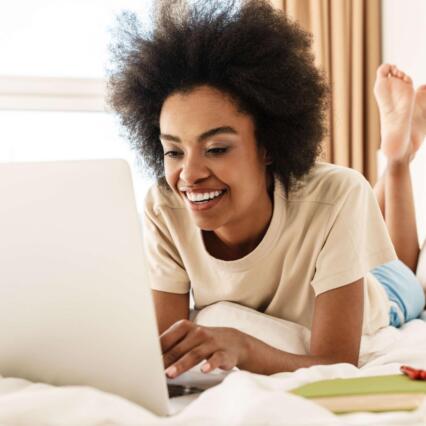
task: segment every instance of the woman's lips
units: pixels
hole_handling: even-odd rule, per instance
[[[210,200],[201,202],[196,202],[190,201],[186,195],[185,193],[185,199],[192,211],[204,211],[210,209],[215,206],[220,202],[227,192],[226,189],[223,193],[216,197]]]

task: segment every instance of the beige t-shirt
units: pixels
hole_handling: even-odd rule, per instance
[[[287,198],[279,181],[275,179],[273,214],[268,230],[257,247],[247,255],[237,260],[226,261],[215,258],[209,254],[205,247],[201,231],[195,224],[182,199],[173,192],[155,185],[148,192],[145,203],[144,226],[144,241],[148,262],[152,289],[174,293],[187,293],[192,289],[195,307],[199,309],[219,301],[231,301],[286,320],[311,328],[315,297],[323,292],[343,286],[365,277],[364,293],[364,313],[363,334],[370,334],[389,324],[389,314],[390,303],[384,289],[368,271],[374,267],[395,259],[396,255],[371,187],[361,174],[351,169],[318,162],[310,173],[302,180],[302,185]]]

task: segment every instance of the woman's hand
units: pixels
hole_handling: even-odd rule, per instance
[[[189,320],[180,320],[174,324],[160,336],[164,364],[166,369],[166,373],[169,378],[174,378],[198,364],[203,360],[207,360],[201,370],[206,373],[218,368],[229,370],[245,362],[247,355],[247,342],[249,336],[233,328],[206,327],[198,325]]]
[[[203,361],[208,360],[202,367],[202,371],[207,373],[217,368],[228,370],[236,366],[240,368],[254,373],[268,375],[280,372],[294,371],[300,368],[305,368],[315,365],[322,365],[346,362],[357,365],[358,363],[363,321],[364,289],[364,279],[362,278],[354,282],[320,294],[316,298],[309,353],[305,355],[289,353],[273,347],[256,338],[243,333],[233,328],[211,327],[200,326],[186,319],[178,321],[168,328],[160,337],[166,374],[170,378],[174,378]]]

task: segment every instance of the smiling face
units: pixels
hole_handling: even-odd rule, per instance
[[[262,222],[269,221],[271,213],[271,202],[267,190],[266,167],[263,153],[257,146],[254,134],[255,130],[253,121],[249,115],[239,112],[235,103],[221,92],[208,86],[201,86],[188,93],[177,93],[168,97],[163,105],[160,116],[160,138],[164,151],[164,159],[165,175],[168,185],[183,199],[197,226],[204,230],[214,231],[218,236],[222,233],[229,240],[243,240],[254,230],[261,228]]]

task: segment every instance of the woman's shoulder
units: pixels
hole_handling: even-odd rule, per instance
[[[363,175],[358,171],[351,168],[328,163],[322,162],[317,162],[308,176],[308,180],[313,185],[323,182],[327,183],[328,185],[348,187],[361,185],[367,183],[368,183]]]
[[[324,162],[317,162],[308,174],[301,179],[296,189],[289,196],[289,200],[299,201],[303,200],[334,204],[337,200],[341,200],[345,195],[352,191],[358,191],[371,190],[369,183],[361,173],[353,169]]]

